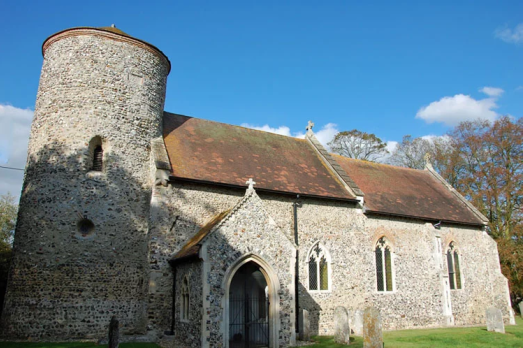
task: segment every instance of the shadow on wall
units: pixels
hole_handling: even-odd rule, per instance
[[[34,339],[94,338],[105,337],[110,319],[114,315],[121,321],[123,334],[143,334],[146,328],[145,299],[147,283],[147,240],[150,194],[150,177],[148,163],[136,165],[130,159],[116,155],[113,151],[104,154],[102,171],[91,171],[93,159],[86,142],[85,150],[72,152],[61,143],[53,142],[29,157],[21,199],[14,244],[14,256],[10,271],[4,311],[1,322],[1,332],[4,337],[24,339],[30,337]],[[117,149],[125,155],[126,149]]]
[[[300,296],[300,308],[307,310],[309,312],[310,330],[310,335],[314,336],[315,335],[324,335],[325,333],[320,332],[319,324],[322,313],[322,309],[320,305],[311,297],[307,289],[303,286],[300,281],[298,288],[299,287],[298,291]]]

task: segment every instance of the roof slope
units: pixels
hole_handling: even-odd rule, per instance
[[[326,166],[306,140],[200,119],[164,112],[164,139],[174,177],[239,186],[246,186],[245,182],[252,177],[256,183],[256,189],[261,189],[320,197],[353,200],[355,198]]]
[[[362,190],[365,194],[365,205],[367,212],[374,212],[402,216],[417,217],[423,219],[462,223],[476,225],[483,225],[482,221],[446,187],[440,182],[428,171],[405,168],[359,160],[351,159],[337,155],[333,155],[340,165]]]

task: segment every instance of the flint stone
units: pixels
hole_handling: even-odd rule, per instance
[[[299,314],[299,339],[302,341],[309,341],[310,339],[310,325],[309,314],[308,310],[300,309]]]
[[[334,317],[335,323],[335,342],[342,344],[350,344],[350,334],[349,319],[348,312],[346,308],[342,306],[335,307],[335,313]]]
[[[488,331],[492,331],[500,333],[505,333],[503,318],[501,310],[493,307],[491,307],[486,310],[487,328]]]
[[[520,315],[523,319],[523,301],[520,301],[518,307],[519,305]]]
[[[364,310],[363,319],[363,328],[364,348],[383,348],[383,342],[382,325],[380,311],[373,307],[369,307]]]

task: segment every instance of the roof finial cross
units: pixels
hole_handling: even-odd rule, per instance
[[[431,167],[432,169],[432,165],[431,161],[432,157],[430,153],[428,151],[424,156],[425,164],[425,166],[426,168]]]
[[[255,182],[254,182],[252,178],[248,178],[250,179],[245,183],[248,185],[248,190],[253,190],[254,188],[253,186],[257,183]]]
[[[314,124],[313,122],[309,120],[308,123],[308,124],[306,128],[307,131],[312,131],[313,126],[314,128]]]

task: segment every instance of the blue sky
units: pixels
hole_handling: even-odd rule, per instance
[[[49,35],[64,29],[79,26],[108,26],[114,24],[127,33],[157,46],[168,56],[172,64],[167,91],[165,110],[232,124],[256,126],[291,135],[303,132],[308,120],[316,122],[315,130],[325,142],[338,130],[356,129],[373,133],[388,142],[400,141],[403,135],[442,135],[452,124],[467,119],[482,118],[493,119],[502,114],[523,117],[523,8],[522,1],[263,1],[127,1],[99,2],[46,1],[2,2],[0,8],[0,165],[25,166],[25,145],[35,100],[42,61],[41,44]],[[17,195],[22,174],[0,169],[0,194],[8,190]]]

